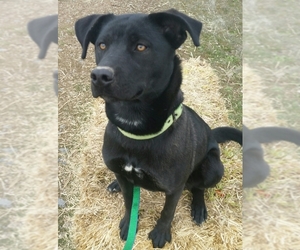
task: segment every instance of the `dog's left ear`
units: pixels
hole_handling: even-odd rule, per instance
[[[171,9],[164,12],[154,13],[149,15],[150,20],[154,22],[159,25],[162,29],[162,31],[168,41],[172,46],[175,49],[179,48],[187,38],[186,30],[189,33],[192,39],[195,46],[200,46],[199,38],[201,31],[202,27],[202,23],[174,9]]]

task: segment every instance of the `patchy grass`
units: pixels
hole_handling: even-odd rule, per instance
[[[223,97],[226,101],[226,106],[229,111],[229,117],[232,126],[241,127],[242,123],[242,1],[238,0],[228,1],[197,1],[197,3],[188,0],[181,3],[175,1],[174,5],[180,9],[182,9],[187,13],[191,13],[194,17],[203,22],[203,28],[201,36],[201,47],[195,48],[190,39],[178,53],[184,58],[195,57],[199,56],[210,63],[219,77],[221,86],[220,91]]]

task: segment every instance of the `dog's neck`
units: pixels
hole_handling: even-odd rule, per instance
[[[174,68],[168,84],[166,88],[161,95],[154,99],[146,102],[140,101],[131,102],[119,101],[121,102],[106,103],[106,113],[110,121],[116,126],[127,132],[138,135],[144,135],[156,133],[161,130],[161,129],[168,118],[180,104],[183,100],[183,94],[180,88],[182,81],[182,76],[180,63],[180,59],[176,56],[174,58]]]

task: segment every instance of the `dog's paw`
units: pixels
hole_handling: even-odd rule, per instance
[[[127,219],[126,215],[120,222],[119,226],[120,230],[120,238],[125,241],[127,240],[128,233],[129,227],[129,221],[130,221],[128,217]]]
[[[194,221],[199,225],[203,223],[207,218],[207,211],[206,206],[202,204],[198,204],[193,202],[191,206],[191,215]]]
[[[120,192],[121,190],[121,189],[118,182],[116,181],[118,180],[114,180],[107,188],[108,191],[112,193]]]
[[[149,238],[152,240],[153,248],[163,248],[166,243],[167,242],[171,242],[171,229],[170,227],[164,228],[166,227],[159,227],[157,224],[154,229],[149,233]]]

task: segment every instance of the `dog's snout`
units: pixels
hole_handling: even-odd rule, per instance
[[[98,85],[100,84],[105,85],[111,84],[114,80],[114,72],[112,68],[108,67],[97,67],[96,69],[92,70],[91,75],[91,77],[93,84]]]

